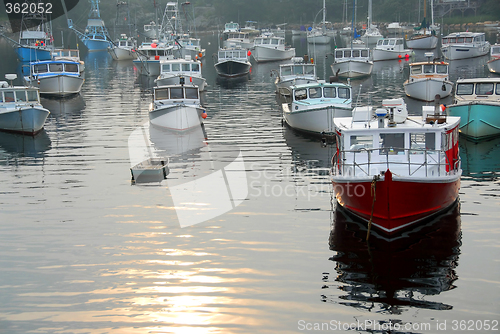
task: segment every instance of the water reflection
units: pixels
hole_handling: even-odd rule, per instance
[[[10,154],[16,154],[21,156],[30,157],[39,157],[43,156],[43,153],[47,151],[51,148],[51,141],[46,131],[47,130],[43,130],[35,136],[28,136],[14,133],[0,132],[0,149]]]
[[[334,221],[329,240],[331,250],[338,253],[330,259],[336,263],[335,269],[336,274],[325,276],[324,294],[322,297],[324,302],[336,302],[339,297],[340,303],[351,307],[391,314],[400,314],[411,308],[418,308],[438,310],[448,310],[454,307],[434,300],[427,300],[426,296],[437,295],[455,288],[454,282],[458,277],[455,270],[458,264],[461,242],[461,229],[459,203],[456,203],[451,209],[420,227],[397,237],[388,239],[372,231],[369,242],[365,241],[367,231],[364,223],[352,218],[339,205],[334,214]],[[338,296],[330,295],[326,289],[331,287],[341,289],[342,295]]]
[[[500,138],[493,139],[488,141],[476,142],[469,140],[462,136],[459,141],[460,153],[463,172],[463,176],[471,177],[473,179],[477,181],[496,181],[500,173]]]

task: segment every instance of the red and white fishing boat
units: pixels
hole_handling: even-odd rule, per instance
[[[422,116],[409,116],[403,99],[383,100],[383,108],[374,110],[373,107],[356,107],[353,111],[353,117],[334,118],[337,140],[337,150],[332,160],[332,181],[338,203],[351,212],[367,221],[376,228],[388,234],[395,234],[410,226],[414,225],[447,208],[457,200],[460,186],[461,168],[458,142],[460,118],[442,115],[440,106],[426,106],[422,108]]]

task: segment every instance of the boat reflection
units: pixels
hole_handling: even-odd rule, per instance
[[[460,206],[457,201],[449,210],[416,229],[389,240],[372,229],[368,242],[366,240],[367,231],[366,224],[351,217],[340,205],[335,209],[333,227],[329,239],[330,249],[337,253],[330,259],[336,263],[335,269],[336,275],[325,276],[325,288],[334,287],[339,289],[343,294],[339,296],[329,296],[326,292],[322,297],[324,302],[336,302],[339,298],[341,304],[357,308],[377,311],[383,313],[400,314],[409,308],[417,308],[439,310],[450,310],[453,306],[434,300],[426,300],[428,296],[434,296],[455,288],[454,283],[458,277],[455,270],[458,264],[461,242]]]
[[[470,177],[477,181],[493,181],[497,180],[500,174],[500,138],[496,138],[488,141],[476,142],[469,140],[462,136],[459,141],[460,154],[463,172],[463,176]]]
[[[7,154],[15,154],[28,157],[39,157],[43,156],[43,153],[51,149],[51,141],[46,131],[47,130],[42,129],[37,135],[33,136],[29,136],[21,134],[4,132],[0,132],[0,150],[4,150]]]
[[[218,75],[216,77],[216,84],[224,88],[230,89],[243,87],[247,82],[251,80],[251,73],[252,69],[250,69],[250,73],[248,75],[240,76],[232,78],[223,77]]]

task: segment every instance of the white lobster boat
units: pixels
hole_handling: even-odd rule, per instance
[[[378,61],[398,59],[404,58],[410,55],[411,51],[410,49],[404,49],[404,38],[385,38],[379,40],[373,51],[373,61]]]
[[[297,85],[291,87],[291,103],[283,103],[283,117],[285,121],[290,127],[303,132],[324,136],[333,136],[335,131],[333,120],[337,117],[348,117],[352,115],[352,106],[351,108],[352,97],[351,86],[338,82],[330,83],[319,82]]]
[[[263,62],[285,60],[290,59],[295,56],[295,48],[288,47],[285,43],[285,38],[272,35],[273,36],[263,36],[257,37],[254,41],[254,47],[252,55],[256,62]]]
[[[80,62],[59,60],[53,60],[51,61],[42,61],[30,63],[30,75],[23,78],[28,85],[34,86],[39,88],[40,94],[58,97],[66,97],[72,95],[79,94],[81,90],[84,80],[83,76],[79,68]]]
[[[10,85],[5,81],[0,81],[0,130],[3,131],[20,133],[30,135],[34,135],[41,131],[50,112],[41,105],[39,93],[38,89],[33,87],[19,86],[14,86]],[[6,74],[6,79],[12,81],[17,78],[17,74]]]
[[[449,79],[449,64],[441,61],[431,61],[432,53],[426,53],[429,59],[427,62],[416,62],[410,64],[410,76],[403,84],[406,95],[415,99],[429,102],[435,100],[436,96],[443,98],[450,95],[454,84]]]
[[[335,59],[331,66],[332,72],[342,78],[358,78],[371,75],[373,68],[373,61],[370,60],[370,50],[367,48],[359,48],[355,49],[351,48],[339,48],[334,51]]]
[[[219,76],[227,78],[234,78],[244,76],[249,74],[252,66],[249,60],[250,52],[239,47],[229,47],[218,50],[217,61],[214,65],[216,71]]]
[[[153,101],[150,107],[149,113],[150,123],[154,126],[164,129],[179,131],[186,131],[201,125],[207,114],[205,110],[201,104],[199,90],[197,86],[184,84],[184,78],[180,78],[180,84],[154,87],[153,97]]]
[[[457,33],[452,33],[442,38],[442,52],[446,59],[454,60],[478,57],[489,54],[490,50],[490,44],[485,37],[485,33],[467,32],[455,32]]]
[[[302,58],[298,57],[293,57],[291,63],[284,64],[280,64],[279,71],[273,70],[272,71],[276,76],[275,83],[277,92],[282,95],[288,96],[291,95],[291,87],[297,85],[312,83],[314,83],[318,81],[315,64],[309,62],[307,55]]]

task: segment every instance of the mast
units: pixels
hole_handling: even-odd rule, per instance
[[[372,10],[372,0],[369,0],[368,5],[368,24],[367,29],[371,29]]]

